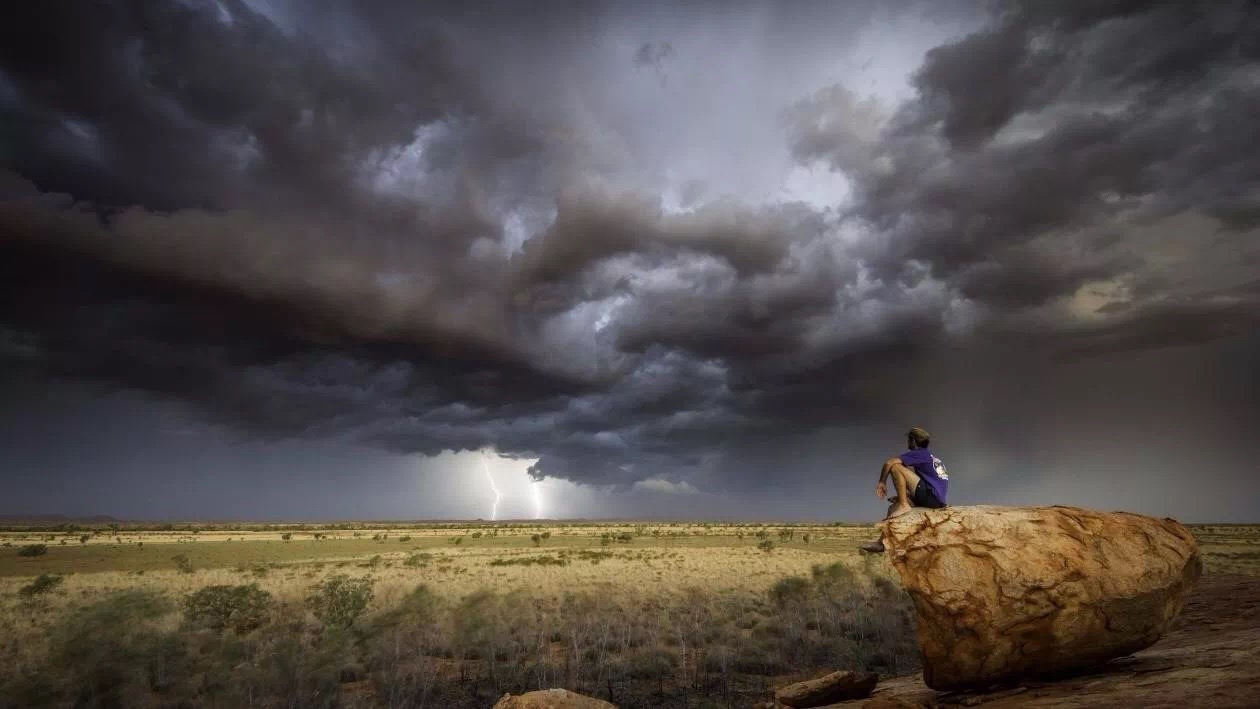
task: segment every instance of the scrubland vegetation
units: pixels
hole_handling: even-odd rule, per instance
[[[853,547],[873,534],[871,527],[758,525],[480,525],[230,527],[13,529],[0,533],[0,706],[165,707],[486,707],[504,693],[561,686],[631,707],[742,707],[764,698],[773,678],[843,668],[902,675],[917,670],[911,608],[885,558],[859,557]],[[1208,563],[1233,569],[1257,551],[1255,528],[1197,527]],[[42,555],[24,551],[35,544],[46,546]]]

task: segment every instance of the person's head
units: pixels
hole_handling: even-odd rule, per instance
[[[930,437],[927,431],[922,428],[914,427],[909,430],[907,434],[907,445],[908,449],[924,449],[929,447]]]

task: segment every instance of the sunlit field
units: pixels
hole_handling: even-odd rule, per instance
[[[859,555],[855,546],[877,534],[869,525],[502,523],[425,524],[74,526],[8,529],[0,533],[0,701],[11,706],[488,706],[502,693],[563,686],[627,706],[746,706],[763,698],[774,681],[827,669],[867,669],[891,676],[917,670],[910,605],[886,559]],[[1260,572],[1260,527],[1213,525],[1192,528],[1202,543],[1207,573]]]

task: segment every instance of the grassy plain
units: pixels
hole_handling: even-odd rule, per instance
[[[118,526],[110,527],[12,528],[0,532],[0,692],[24,705],[154,706],[175,704],[285,706],[487,706],[503,693],[560,685],[611,698],[626,706],[743,706],[765,694],[770,677],[828,667],[861,666],[892,674],[915,668],[909,606],[882,558],[859,558],[855,546],[874,535],[874,528],[838,525],[778,525],[586,523]],[[265,608],[243,633],[207,629],[189,608],[206,589],[248,588],[232,598],[265,597]],[[355,583],[370,589],[351,621],[330,623],[321,610],[346,602]],[[76,643],[104,644],[85,658]],[[43,554],[19,555],[33,545],[44,545]],[[159,681],[154,676],[171,673],[184,679]],[[111,665],[116,657],[130,658],[125,668]]]
[[[623,706],[745,706],[763,697],[773,677],[843,667],[897,674],[914,670],[916,662],[910,608],[886,559],[858,555],[856,545],[876,535],[871,526],[691,523],[476,523],[427,524],[67,526],[0,529],[0,706],[168,706],[487,706],[503,693],[558,685],[613,699]],[[1207,573],[1260,573],[1260,525],[1196,525]],[[231,598],[261,598],[257,608],[228,604],[209,627],[189,601],[215,589],[250,589]],[[329,621],[329,607],[352,609],[347,621]],[[19,555],[32,545],[44,545],[44,553]]]

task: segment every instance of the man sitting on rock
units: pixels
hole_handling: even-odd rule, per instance
[[[923,428],[914,427],[907,434],[907,451],[886,461],[882,467],[875,494],[883,501],[887,492],[886,481],[891,475],[898,495],[891,499],[885,519],[889,519],[910,511],[911,507],[940,508],[945,507],[949,479],[947,470],[939,458],[929,450],[930,436]],[[873,553],[886,551],[882,539],[861,546],[860,549]]]

